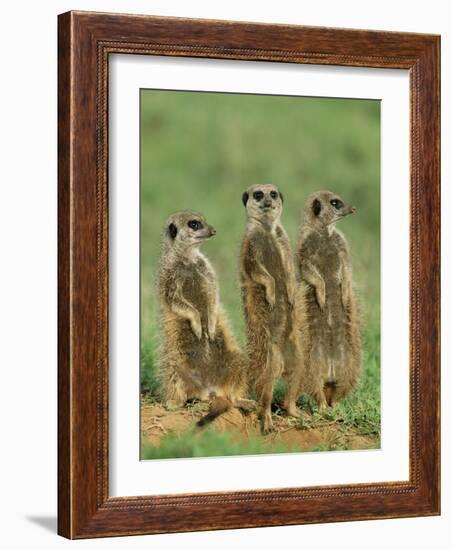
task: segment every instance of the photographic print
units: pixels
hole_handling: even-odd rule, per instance
[[[141,217],[141,459],[156,459],[380,448],[380,101],[372,100],[141,89],[140,95]]]

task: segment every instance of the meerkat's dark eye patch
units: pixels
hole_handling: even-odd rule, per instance
[[[315,216],[317,216],[319,215],[322,208],[321,203],[318,199],[315,199],[312,204],[312,209]]]
[[[330,203],[333,207],[337,209],[341,209],[343,206],[343,202],[339,199],[334,199],[330,201]]]
[[[171,239],[174,240],[176,236],[178,231],[176,225],[173,223],[171,223],[168,227],[168,233]]]
[[[246,206],[249,196],[250,195],[246,192],[245,191],[242,195],[242,201],[244,205],[245,206]]]
[[[265,194],[261,191],[255,191],[253,194],[253,198],[258,202],[263,199],[264,195]]]
[[[203,225],[200,221],[196,220],[191,220],[187,222],[188,227],[189,227],[195,231],[199,230],[203,228]]]
[[[278,195],[279,194],[275,191],[271,191],[270,194],[271,198],[273,199],[277,199]]]

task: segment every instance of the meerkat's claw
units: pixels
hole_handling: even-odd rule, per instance
[[[269,306],[270,310],[274,310],[273,309],[275,305],[275,297],[274,293],[272,294],[267,294],[266,299],[267,302]]]
[[[350,294],[348,293],[344,294],[343,292],[342,297],[342,304],[344,312],[349,310],[350,298]]]
[[[271,424],[265,423],[262,426],[262,434],[264,435],[268,435],[274,432],[275,430],[275,428],[273,422]]]
[[[292,309],[294,308],[295,304],[295,290],[293,289],[289,289],[287,295],[288,293],[288,302]]]
[[[320,310],[324,311],[326,300],[325,292],[322,293],[318,292],[317,295],[317,300]]]
[[[275,428],[273,423],[272,416],[270,412],[265,412],[262,417],[261,421],[262,433],[265,435],[269,434],[274,431],[275,431]]]
[[[215,340],[216,330],[216,325],[210,324],[209,325],[208,330],[208,334],[209,340],[213,342]]]
[[[202,339],[202,327],[200,323],[193,322],[191,323],[192,329],[196,337],[200,340]]]

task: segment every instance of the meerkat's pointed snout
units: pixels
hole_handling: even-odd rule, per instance
[[[330,191],[318,191],[310,195],[305,203],[304,212],[305,219],[311,226],[315,226],[321,230],[334,224],[341,219],[355,212],[356,208],[342,200],[337,194]]]
[[[276,223],[278,221],[282,211],[283,197],[276,186],[272,184],[256,184],[249,187],[242,195],[242,201],[247,210],[248,220],[254,223],[269,225]]]
[[[354,206],[350,205],[344,205],[344,207],[341,213],[339,213],[340,218],[341,217],[344,217],[352,214],[355,213],[356,209]]]
[[[213,226],[209,226],[210,231],[210,235],[213,236],[217,235],[216,234],[216,230]]]

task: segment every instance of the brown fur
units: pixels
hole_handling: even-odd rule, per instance
[[[267,432],[273,429],[271,406],[275,381],[279,375],[283,374],[286,384],[286,396],[284,406],[289,415],[300,416],[295,403],[299,388],[301,367],[299,353],[299,343],[294,331],[293,312],[296,285],[294,265],[288,237],[280,221],[283,199],[276,185],[252,185],[243,196],[248,218],[247,228],[242,244],[240,258],[240,268],[243,304],[247,330],[247,352],[249,360],[249,378],[254,387],[259,405],[263,431]]]
[[[335,227],[336,221],[345,216],[352,213],[355,209],[344,203],[337,194],[326,191],[321,191],[312,194],[307,200],[304,211],[304,220],[300,230],[296,259],[300,280],[296,305],[304,367],[303,378],[303,390],[313,395],[316,399],[320,408],[333,405],[348,394],[357,383],[361,367],[360,323],[357,300],[353,291],[349,249],[346,239]],[[330,201],[336,202],[337,209]]]
[[[160,371],[165,403],[170,408],[183,406],[188,399],[212,400],[212,409],[200,426],[211,420],[232,406],[236,406],[246,409],[250,408],[250,402],[244,398],[247,389],[246,378],[246,360],[235,340],[219,300],[215,272],[208,260],[199,250],[199,245],[215,234],[215,230],[207,224],[200,214],[183,210],[170,216],[165,224],[159,275],[159,286],[160,306],[163,336]],[[188,224],[195,222],[200,224],[199,229],[192,229]]]

